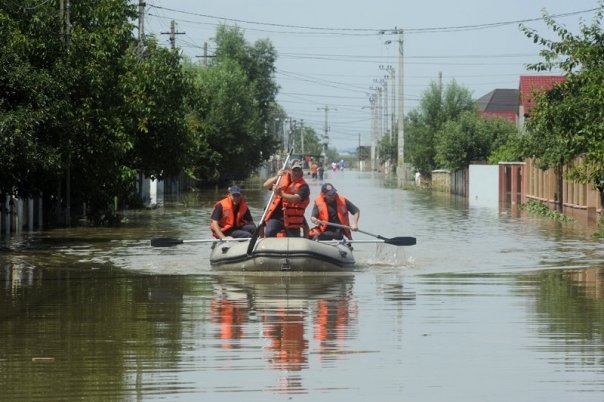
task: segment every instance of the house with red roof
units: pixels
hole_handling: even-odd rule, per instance
[[[527,75],[520,76],[519,89],[519,101],[518,116],[517,120],[519,128],[523,129],[526,118],[530,116],[531,109],[535,106],[536,100],[535,102],[536,95],[548,90],[552,89],[555,85],[564,81],[565,77],[561,75],[535,75],[533,76]]]

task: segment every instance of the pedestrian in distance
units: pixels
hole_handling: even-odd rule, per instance
[[[308,225],[304,216],[305,211],[310,202],[310,188],[305,180],[301,162],[298,160],[294,160],[289,171],[284,169],[280,170],[277,175],[267,179],[263,185],[265,188],[274,192],[274,197],[265,215],[265,220],[264,237],[275,237],[284,229],[286,237],[301,237],[301,229],[306,234],[308,231]]]
[[[325,183],[321,188],[321,194],[316,197],[311,215],[311,221],[317,225],[310,230],[309,237],[315,240],[341,240],[345,237],[350,240],[352,239],[351,231],[358,231],[358,223],[360,216],[360,209],[346,198],[338,193],[331,183]],[[350,228],[335,227],[323,222],[327,222],[347,226]]]
[[[246,203],[241,194],[241,190],[237,185],[229,186],[227,195],[216,203],[210,218],[210,228],[214,237],[219,239],[232,238],[246,238],[251,237],[256,230],[256,226]]]

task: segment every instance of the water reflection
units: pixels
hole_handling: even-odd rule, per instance
[[[218,276],[215,286],[215,296],[211,304],[211,321],[220,325],[215,332],[215,337],[220,340],[220,348],[239,348],[250,335],[244,332],[250,322],[259,322],[261,335],[265,342],[263,346],[266,360],[272,368],[287,373],[270,389],[281,392],[306,392],[299,372],[309,367],[310,355],[317,355],[319,363],[326,363],[346,354],[346,340],[354,334],[356,304],[352,300],[352,294],[354,278],[353,274],[265,274],[239,274]]]

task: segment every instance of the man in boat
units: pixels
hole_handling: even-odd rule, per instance
[[[215,238],[224,239],[228,237],[237,238],[244,238],[251,237],[256,229],[254,222],[248,207],[241,194],[241,190],[238,186],[234,185],[229,187],[227,196],[216,203],[210,219],[210,227]]]
[[[287,237],[301,237],[301,229],[306,235],[308,226],[304,216],[305,210],[310,202],[310,188],[305,180],[301,162],[298,160],[294,160],[291,165],[291,172],[284,169],[279,171],[277,175],[267,179],[263,185],[265,188],[274,192],[274,197],[265,215],[265,220],[266,224],[264,230],[265,237],[276,237],[283,229]]]
[[[360,215],[360,209],[343,196],[338,193],[331,183],[325,183],[321,188],[321,194],[315,199],[313,209],[311,215],[311,221],[318,225],[310,230],[309,237],[315,240],[342,240],[345,235],[348,240],[352,240],[351,230],[355,232],[358,228],[358,222]],[[329,225],[318,221],[329,222],[347,226],[347,228],[342,228]],[[350,213],[352,218],[348,219]]]

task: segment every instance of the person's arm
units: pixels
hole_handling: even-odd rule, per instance
[[[269,178],[264,182],[263,187],[268,190],[272,190],[279,177],[283,176],[286,172],[285,170],[279,170],[279,172],[274,176]]]
[[[211,219],[210,222],[210,226],[214,234],[220,239],[225,239],[226,237],[221,230],[219,224],[218,226],[218,221]]]
[[[351,215],[350,224],[352,230],[354,231],[358,230],[358,222],[360,218],[360,209],[355,205],[347,199],[346,201],[348,210]]]
[[[218,223],[221,218],[222,220],[222,212],[223,214],[222,206],[221,204],[217,204],[214,209],[211,216],[210,221],[210,227],[215,236],[221,239],[227,238],[226,237],[223,233]]]
[[[281,188],[277,188],[273,191],[275,191],[275,195],[279,196],[284,200],[288,202],[300,202],[302,201],[302,197],[298,194],[291,194],[283,192]]]
[[[316,202],[313,206],[313,208],[310,219],[312,223],[317,224],[318,224],[318,219],[319,213],[318,208]]]

